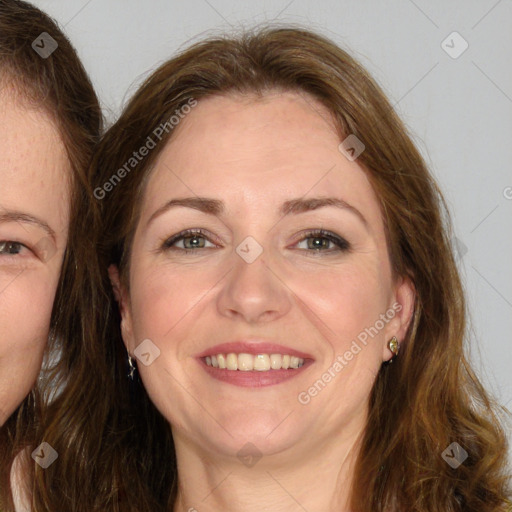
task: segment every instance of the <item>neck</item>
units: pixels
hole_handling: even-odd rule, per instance
[[[300,509],[309,512],[350,512],[349,501],[355,463],[359,450],[358,431],[331,436],[328,442],[311,444],[311,436],[291,448],[275,454],[241,460],[236,456],[230,457],[205,451],[173,430],[178,464],[178,493],[173,512],[229,512],[233,511],[256,512],[263,510],[275,512],[295,512]]]

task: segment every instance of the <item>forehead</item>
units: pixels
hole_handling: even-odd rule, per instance
[[[283,202],[291,197],[326,195],[337,195],[356,204],[378,223],[380,218],[378,202],[365,170],[356,162],[349,161],[338,149],[340,139],[329,111],[311,96],[291,92],[275,92],[262,97],[234,95],[208,97],[199,101],[197,106],[181,120],[167,145],[157,160],[145,194],[143,210],[175,197],[195,195],[223,198],[227,204],[243,204],[260,208],[263,204]]]
[[[14,96],[4,89],[0,89],[0,151],[2,155],[0,162],[0,186],[2,191],[1,206],[29,212],[43,217],[58,230],[64,228],[66,223],[71,170],[65,147],[56,126],[48,114],[43,111],[29,108],[18,96]]]

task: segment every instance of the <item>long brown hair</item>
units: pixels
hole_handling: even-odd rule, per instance
[[[89,332],[84,326],[90,321],[79,315],[80,311],[91,311],[88,307],[98,289],[94,284],[96,267],[94,263],[95,249],[88,241],[88,230],[98,222],[97,204],[92,194],[89,163],[95,146],[98,142],[103,122],[100,106],[92,85],[72,45],[53,20],[31,4],[15,0],[0,0],[0,86],[9,85],[14,91],[19,102],[29,108],[42,110],[49,115],[56,127],[64,144],[70,166],[71,197],[69,198],[71,211],[68,239],[50,323],[50,333],[46,356],[60,352],[60,342],[66,342],[64,365],[74,358],[74,344],[88,345],[86,337]],[[14,458],[23,448],[34,445],[37,436],[36,431],[45,420],[44,405],[55,391],[51,368],[47,376],[40,379],[29,395],[0,429],[0,510],[11,511],[13,506],[10,489],[9,474]],[[52,54],[39,55],[31,45],[45,31],[59,45]]]
[[[107,276],[108,264],[117,264],[126,287],[131,244],[145,186],[152,166],[173,132],[169,129],[143,159],[127,169],[126,164],[155,131],[190,100],[231,93],[264,95],[267,91],[288,90],[307,93],[327,107],[335,118],[340,140],[353,133],[367,146],[357,161],[365,170],[380,201],[394,275],[407,275],[413,280],[417,294],[414,316],[397,362],[380,370],[370,397],[370,413],[356,469],[351,507],[358,512],[456,512],[496,512],[502,508],[510,491],[506,465],[507,440],[497,414],[498,408],[479,382],[465,357],[466,304],[450,241],[452,230],[448,210],[440,191],[405,128],[378,85],[351,56],[328,39],[304,29],[263,27],[232,37],[212,37],[190,47],[158,68],[141,86],[115,124],[106,133],[92,163],[98,174],[95,192],[102,210],[103,230],[98,240],[103,283],[111,302],[97,310],[108,332],[77,351],[80,363],[69,369],[68,387],[56,401],[55,418],[43,437],[61,453],[59,462],[39,473],[37,504],[73,511],[82,510],[145,511],[171,510],[176,496],[177,470],[170,426],[153,405],[139,380],[131,385],[126,377],[126,355],[119,328],[120,319]],[[440,455],[454,441],[470,454],[456,471]]]

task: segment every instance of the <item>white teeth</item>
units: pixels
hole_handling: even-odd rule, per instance
[[[238,359],[237,355],[233,353],[228,353],[230,354],[227,354],[226,362],[226,366],[228,370],[237,370],[238,368]],[[208,364],[208,360],[206,360],[207,365]]]
[[[252,371],[254,368],[254,357],[250,354],[248,354],[242,353],[238,355],[238,370],[245,371]]]
[[[261,354],[255,355],[244,353],[237,354],[235,353],[229,353],[227,354],[219,354],[210,356],[206,356],[205,360],[207,365],[215,368],[231,370],[248,371],[264,371],[284,369],[296,369],[304,365],[304,359],[294,356],[279,354]]]
[[[261,354],[254,356],[254,370],[261,371],[268,371],[270,368],[270,356],[266,354]]]
[[[226,367],[226,359],[224,355],[222,354],[218,354],[217,357],[218,367],[222,369],[225,369]]]
[[[270,365],[272,369],[281,369],[282,365],[282,360],[283,358],[281,354],[272,354],[270,357]]]

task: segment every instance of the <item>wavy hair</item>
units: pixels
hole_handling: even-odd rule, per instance
[[[379,86],[353,57],[327,38],[302,28],[264,26],[233,36],[213,36],[192,45],[154,71],[139,88],[101,142],[93,163],[103,225],[97,241],[104,289],[110,302],[96,309],[106,330],[88,345],[76,346],[77,363],[67,368],[69,385],[57,400],[53,422],[44,433],[44,438],[60,452],[59,463],[37,473],[40,510],[57,506],[68,511],[103,510],[149,512],[171,510],[176,497],[177,473],[171,428],[151,402],[140,381],[130,384],[126,377],[126,354],[120,332],[120,318],[107,274],[108,264],[117,263],[123,283],[128,286],[130,250],[144,189],[156,158],[172,135],[172,130],[121,180],[112,179],[154,131],[189,100],[234,93],[262,96],[271,91],[299,91],[316,99],[333,114],[340,140],[353,133],[367,146],[358,159],[379,198],[394,276],[410,276],[417,292],[414,313],[399,359],[392,365],[382,366],[370,395],[370,412],[359,454],[351,496],[353,510],[360,512],[501,512],[510,493],[506,463],[507,441],[496,404],[480,383],[465,355],[466,303],[451,244],[451,219],[441,192],[406,129]],[[468,459],[455,471],[440,455],[454,440],[468,452]]]
[[[87,347],[90,321],[86,315],[98,301],[94,298],[100,287],[96,286],[95,248],[88,240],[88,229],[98,225],[97,203],[93,197],[89,164],[103,126],[103,119],[97,96],[74,48],[54,20],[29,3],[16,0],[0,0],[0,86],[11,86],[19,103],[31,109],[39,109],[48,114],[54,123],[63,141],[70,166],[70,221],[67,247],[65,252],[51,317],[49,339],[44,358],[50,363],[51,355],[62,350],[65,355],[64,364],[74,364],[75,346]],[[45,411],[58,383],[51,367],[44,372],[29,395],[0,429],[0,510],[7,512],[13,510],[9,476],[15,456],[31,446],[37,446],[38,432],[44,423],[52,424]],[[43,32],[47,32],[58,43],[58,48],[45,60],[32,47],[32,43]],[[27,465],[29,482],[34,463],[29,457]],[[66,351],[60,346],[65,341]],[[86,313],[85,317],[80,315],[81,310]]]

